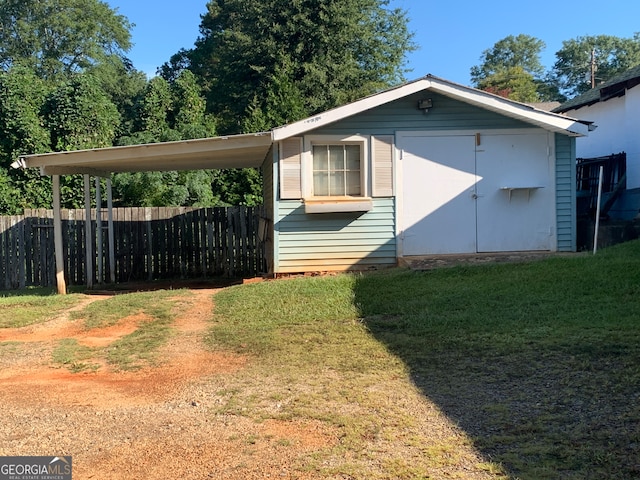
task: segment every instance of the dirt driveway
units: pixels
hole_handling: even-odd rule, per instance
[[[87,331],[80,327],[82,320],[70,321],[68,313],[41,325],[0,331],[0,342],[8,342],[14,354],[0,356],[0,438],[0,455],[73,455],[73,479],[207,479],[318,478],[296,468],[296,458],[337,443],[337,433],[320,424],[309,421],[287,421],[269,420],[262,422],[235,416],[213,415],[217,394],[224,386],[224,378],[242,369],[246,362],[244,357],[211,352],[204,348],[202,337],[212,313],[214,289],[195,289],[174,323],[177,333],[160,354],[165,361],[158,367],[131,372],[114,372],[105,365],[94,372],[72,373],[51,363],[51,353],[57,340],[74,337],[81,345],[106,346],[116,339],[133,331],[140,318],[130,317],[122,319],[115,326]],[[107,297],[87,296],[78,308]]]

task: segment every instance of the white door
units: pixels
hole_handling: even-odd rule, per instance
[[[401,250],[403,256],[436,254],[511,251],[549,250],[552,246],[555,190],[553,186],[553,163],[550,157],[548,134],[540,130],[540,133],[516,133],[453,135],[427,135],[423,132],[404,132],[396,135],[401,161],[401,187],[399,227],[401,231]]]
[[[476,252],[475,167],[475,136],[432,136],[401,134],[398,137],[398,146],[401,151],[402,175],[402,255],[414,255]]]
[[[552,223],[554,216],[553,200],[556,196],[553,184],[553,163],[550,158],[548,141],[549,137],[545,131],[537,134],[521,134],[481,135],[476,152],[476,169],[479,180],[477,187],[477,252],[550,250],[553,233]]]

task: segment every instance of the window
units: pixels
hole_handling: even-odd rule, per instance
[[[360,144],[316,144],[312,146],[313,168],[313,196],[362,196],[363,192],[362,183],[361,160],[362,156]]]
[[[304,136],[299,163],[300,181],[300,190],[305,213],[345,213],[366,212],[373,209],[373,200],[371,196],[372,184],[370,160],[371,148],[371,137],[357,135],[322,135]],[[284,182],[288,177],[289,170],[283,163],[282,173]],[[292,189],[284,188],[285,194],[293,199],[295,194]],[[381,178],[386,177],[382,171]],[[285,161],[290,157],[283,157]]]

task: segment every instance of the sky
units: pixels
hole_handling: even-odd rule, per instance
[[[470,85],[470,68],[479,63],[483,51],[489,49],[498,41],[509,35],[525,34],[544,40],[546,47],[541,56],[543,66],[550,70],[555,60],[555,52],[562,48],[562,42],[582,36],[604,34],[627,38],[640,31],[640,2],[636,0],[583,0],[579,2],[561,2],[557,0],[540,0],[532,1],[510,0],[475,1],[390,0],[390,6],[402,8],[408,12],[409,26],[419,49],[408,54],[406,67],[412,70],[405,75],[408,81],[430,74],[465,85]],[[156,69],[182,48],[190,49],[199,35],[200,16],[206,11],[206,0],[105,0],[109,5],[135,25],[132,31],[133,48],[127,53],[135,68],[152,77]]]

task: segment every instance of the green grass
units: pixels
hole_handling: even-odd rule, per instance
[[[131,315],[142,313],[161,321],[173,318],[172,308],[174,304],[173,299],[187,295],[188,290],[160,290],[151,292],[141,292],[116,295],[106,300],[94,303],[89,305],[81,311],[71,313],[73,319],[84,319],[84,324],[87,329],[107,327],[115,324],[121,319]]]
[[[395,441],[391,449],[376,456],[385,467],[375,470],[366,451],[390,438],[404,438],[419,422],[403,406],[402,399],[410,395],[410,384],[466,433],[472,446],[480,452],[486,461],[475,466],[499,478],[528,479],[639,478],[640,466],[637,455],[640,436],[640,242],[632,242],[601,251],[597,256],[560,257],[528,263],[456,267],[424,272],[393,270],[370,274],[295,279],[229,288],[216,296],[216,322],[209,335],[210,345],[251,355],[257,359],[235,387],[221,392],[222,412],[261,418],[317,418],[342,430],[341,446],[325,454],[338,457],[346,451],[357,452],[351,463],[325,469],[326,461],[308,465],[329,474],[348,474],[360,478],[402,478],[439,477],[437,469],[448,461],[455,462],[455,440],[447,439],[421,451],[419,445],[427,441],[417,432],[412,442]]]
[[[109,364],[115,367],[119,370],[135,370],[147,365],[156,365],[158,349],[167,342],[172,333],[171,324],[173,319],[173,315],[165,315],[155,317],[150,321],[142,324],[132,333],[117,340],[109,346],[106,354],[106,358]]]
[[[78,303],[82,296],[73,294],[64,296],[54,295],[49,290],[37,289],[20,291],[18,292],[0,292],[0,328],[14,328],[21,327],[43,322],[57,315]]]
[[[95,357],[98,349],[80,345],[75,339],[61,339],[58,343],[53,352],[52,356],[54,362],[63,366],[75,373],[88,370],[94,371],[99,368],[99,364],[95,363]]]
[[[171,325],[181,304],[181,298],[188,296],[188,290],[162,290],[152,292],[142,292],[117,295],[91,304],[80,311],[72,313],[72,318],[83,319],[85,328],[90,329],[112,326],[122,319],[132,315],[143,314],[148,318],[139,324],[135,331],[116,340],[104,348],[91,348],[79,346],[75,340],[67,339],[60,342],[54,353],[54,362],[65,366],[74,372],[89,368],[96,368],[100,361],[105,361],[117,370],[136,370],[144,366],[156,364],[158,350],[172,335]]]

